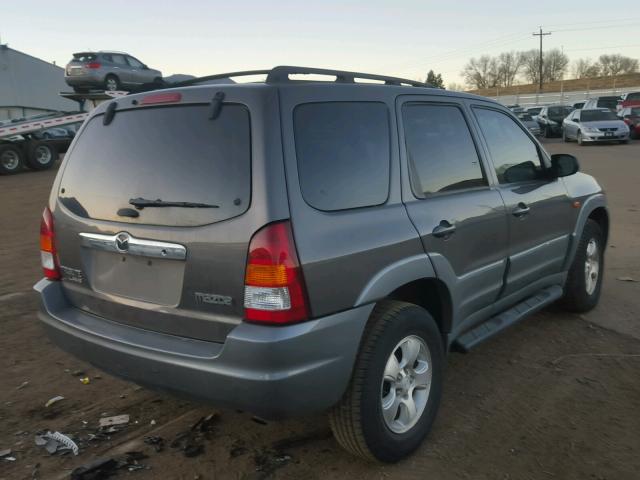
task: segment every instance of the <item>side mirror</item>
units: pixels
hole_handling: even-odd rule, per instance
[[[566,154],[555,154],[551,156],[551,173],[554,178],[564,177],[572,175],[579,171],[579,164],[577,158],[572,155]]]

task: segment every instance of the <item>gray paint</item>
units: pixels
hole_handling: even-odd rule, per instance
[[[5,45],[0,45],[0,120],[7,118],[20,118],[40,111],[70,111],[77,110],[77,103],[59,96],[59,92],[69,89],[64,80],[64,70],[60,67],[10,48]]]

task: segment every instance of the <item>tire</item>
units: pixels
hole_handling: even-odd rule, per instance
[[[418,448],[431,429],[439,406],[442,390],[444,359],[444,350],[439,329],[431,316],[425,309],[412,304],[395,301],[383,301],[376,306],[367,325],[353,371],[350,383],[342,399],[330,412],[329,417],[331,428],[338,443],[350,453],[371,461],[395,462],[405,457]],[[400,368],[404,360],[401,345],[413,345],[419,353],[416,362],[410,369]],[[412,416],[399,395],[404,390],[415,407],[416,415]],[[395,381],[385,380],[384,373],[390,370],[397,373]],[[386,399],[390,406],[386,421],[383,413],[383,403]],[[417,388],[410,382],[414,373],[416,384],[424,386]],[[430,379],[425,378],[430,370]]]
[[[22,149],[12,145],[0,146],[0,174],[5,175],[14,174],[21,171],[23,169],[24,161]]]
[[[105,77],[104,86],[105,90],[108,91],[116,91],[121,90],[121,84],[117,76],[113,75],[114,74],[110,74]]]
[[[604,236],[600,225],[590,218],[586,223],[579,241],[574,259],[569,271],[567,280],[565,284],[565,292],[560,301],[561,306],[568,311],[582,313],[593,309],[598,303],[601,291],[604,268]],[[591,243],[595,243],[595,256],[592,249]],[[591,282],[586,281],[588,276],[592,278]],[[593,260],[597,261],[597,265],[594,266]],[[594,267],[596,278],[593,278]],[[590,266],[586,264],[589,260]]]
[[[56,146],[48,142],[35,142],[30,145],[26,161],[28,167],[34,170],[45,170],[51,168],[55,163],[59,154]]]

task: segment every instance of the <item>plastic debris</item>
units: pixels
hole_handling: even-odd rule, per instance
[[[0,458],[4,461],[12,462],[16,460],[16,458],[12,456],[11,455],[11,449],[3,449],[5,450],[0,450]]]
[[[216,414],[211,414],[201,418],[187,431],[178,434],[171,443],[169,447],[173,448],[180,449],[186,457],[194,457],[204,453],[204,440],[209,438],[215,424],[220,417]]]
[[[76,443],[67,436],[59,432],[53,432],[49,431],[43,434],[39,434],[35,436],[35,444],[38,446],[44,446],[48,453],[53,454],[57,453],[59,451],[63,451],[68,450],[72,451],[74,455],[78,455],[79,449]]]
[[[90,382],[90,378],[88,377],[82,377],[81,379],[80,377],[80,382],[85,385],[89,384]]]
[[[101,418],[99,421],[99,425],[100,429],[105,428],[117,426],[120,426],[128,424],[130,420],[130,416],[126,414],[122,415],[107,417]]]
[[[150,423],[151,426],[155,426],[156,424],[156,422],[153,418],[150,422]]]
[[[30,382],[28,381],[24,381],[22,384],[17,387],[16,386],[16,390],[20,390],[24,388],[29,385]]]
[[[71,480],[93,480],[106,478],[117,474],[118,469],[125,469],[131,472],[143,469],[151,468],[138,462],[148,457],[144,453],[135,451],[127,452],[122,457],[107,458],[99,459],[74,469],[71,474]]]
[[[65,397],[59,395],[54,397],[53,397],[50,399],[45,403],[45,407],[49,407],[54,404],[62,400],[64,400]]]
[[[633,278],[634,277],[625,276],[621,276],[623,277],[618,277],[617,280],[625,282],[637,282],[639,281]]]
[[[145,444],[153,446],[156,452],[161,452],[164,448],[164,440],[162,437],[158,436],[148,436],[144,437],[144,439]]]

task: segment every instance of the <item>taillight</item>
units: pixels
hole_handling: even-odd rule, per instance
[[[45,277],[51,280],[59,280],[61,277],[56,252],[55,245],[54,226],[52,213],[47,206],[43,212],[40,229],[40,245],[41,263]]]
[[[306,320],[309,316],[309,311],[305,284],[298,258],[289,220],[268,225],[255,233],[250,243],[245,278],[245,292],[244,297],[245,317],[248,321],[271,324],[286,324]]]
[[[101,63],[97,62],[90,62],[86,64],[85,63],[85,67],[91,69],[97,69],[101,67]]]
[[[180,102],[181,98],[181,94],[177,92],[167,92],[163,93],[157,93],[145,96],[140,103],[142,105],[150,105],[164,103],[171,103]]]

